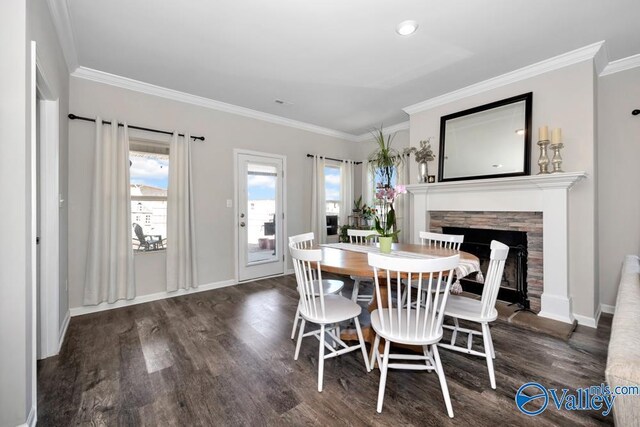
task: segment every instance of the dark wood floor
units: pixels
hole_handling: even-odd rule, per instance
[[[317,393],[317,341],[307,338],[303,344],[299,361],[293,361],[294,343],[289,338],[297,297],[293,275],[72,318],[61,354],[38,363],[38,423],[43,426],[90,425],[489,425],[590,425],[613,423],[611,416],[604,418],[598,413],[560,411],[550,407],[536,418],[520,414],[514,403],[514,393],[524,382],[537,381],[547,386],[576,388],[603,383],[611,317],[603,317],[599,330],[579,327],[568,342],[523,330],[501,321],[491,326],[495,344],[497,390],[491,390],[484,359],[440,350],[456,418],[447,417],[436,374],[426,372],[390,371],[383,414],[375,411],[379,371],[366,372],[359,351],[328,360],[325,365],[325,384],[323,393]]]

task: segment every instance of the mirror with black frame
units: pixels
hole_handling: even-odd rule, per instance
[[[438,181],[449,181],[530,175],[532,94],[531,92],[441,117]]]

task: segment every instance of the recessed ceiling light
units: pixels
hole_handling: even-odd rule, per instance
[[[492,167],[495,168],[500,168],[504,166],[501,164],[493,164]]]
[[[396,32],[400,35],[404,36],[408,36],[416,31],[418,27],[418,23],[416,21],[412,20],[408,20],[401,22],[396,28]]]

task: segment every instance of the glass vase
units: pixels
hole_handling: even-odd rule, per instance
[[[391,253],[392,242],[393,238],[391,237],[381,237],[383,236],[379,237],[379,244],[380,252],[383,253],[387,254]]]

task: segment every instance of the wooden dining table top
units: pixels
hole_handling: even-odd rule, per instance
[[[368,254],[365,252],[358,252],[326,246],[320,246],[319,249],[322,249],[323,257],[321,264],[321,270],[327,272],[343,275],[367,277],[373,277],[374,273],[372,268],[368,263]],[[398,243],[392,243],[392,251],[402,251],[428,255],[439,257],[445,257],[459,254],[461,259],[465,259],[479,261],[476,256],[467,252],[449,249],[438,248],[414,244]]]

